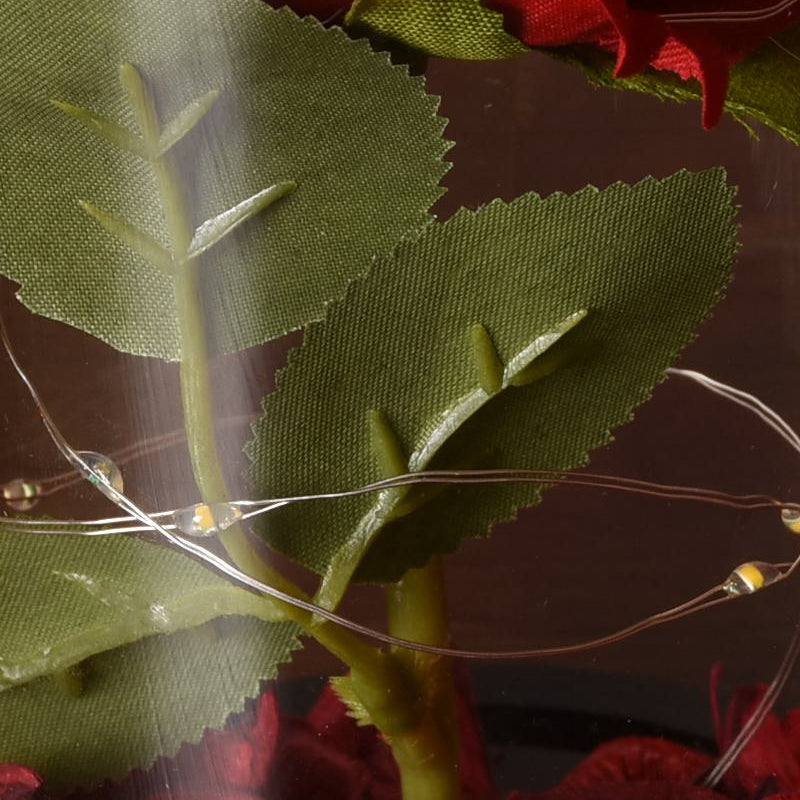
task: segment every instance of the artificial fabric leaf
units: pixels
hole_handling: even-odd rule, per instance
[[[800,57],[800,25],[796,25],[770,38],[744,60],[731,68],[729,86],[725,109],[746,126],[749,121],[755,120],[770,126],[792,143],[800,145],[800,79],[798,75],[798,61]],[[580,47],[563,50],[548,51],[559,57],[563,57],[579,66],[594,84],[617,89],[630,89],[651,94],[665,100],[681,101],[702,99],[700,86],[694,81],[684,81],[670,73],[651,70],[629,78],[617,79],[613,78],[614,58],[595,48]]]
[[[374,724],[368,711],[353,685],[352,677],[348,675],[343,676],[334,676],[329,679],[330,688],[334,691],[336,695],[347,708],[347,715],[354,719],[358,724],[363,726],[367,725]]]
[[[176,264],[170,250],[152,237],[121,219],[85,201],[78,201],[81,208],[107,231],[123,243],[139,253],[151,265],[170,275],[175,274]]]
[[[273,623],[283,619],[277,604],[235,586],[183,555],[153,544],[125,537],[93,538],[42,536],[10,532],[12,521],[0,519],[3,625],[0,636],[0,760],[30,764],[62,781],[87,780],[147,763],[160,752],[175,750],[183,740],[197,740],[204,727],[219,724],[227,712],[256,690],[258,679],[274,676],[276,665],[286,660],[296,644],[294,625]],[[183,631],[224,615],[248,615],[252,620],[232,628],[222,646],[212,637],[183,636]],[[51,676],[87,662],[88,674],[84,696],[74,699]],[[146,637],[157,641],[121,647]],[[156,660],[148,662],[144,654],[151,653]]]
[[[270,621],[283,620],[279,604],[238,587],[180,553],[129,537],[38,536],[15,530],[13,521],[0,517],[2,587],[3,624],[0,630],[0,699],[3,690],[71,666],[96,653],[157,633],[171,633],[228,614],[250,614]],[[284,660],[286,652],[275,653],[274,662]]]
[[[422,0],[410,3],[405,0],[355,0],[346,17],[346,25],[358,31],[364,28],[369,32],[377,33],[429,55],[470,60],[482,60],[506,58],[529,52],[529,48],[504,31],[503,15],[481,6],[480,0]]]
[[[383,411],[371,410],[368,415],[371,428],[370,447],[384,477],[393,477],[404,473],[424,471],[447,446],[454,435],[493,399],[496,393],[518,384],[528,369],[580,322],[585,318],[587,311],[582,309],[557,322],[550,328],[536,332],[537,336],[510,357],[506,366],[500,370],[500,360],[493,343],[482,325],[473,326],[470,334],[472,341],[472,358],[476,385],[427,421],[423,438],[406,458],[404,448]],[[368,514],[363,517],[356,528],[331,559],[326,568],[322,583],[316,595],[316,602],[327,608],[334,608],[344,594],[364,554],[379,531],[394,518],[404,516],[428,499],[429,491],[410,496],[407,488],[400,487],[381,492]],[[483,332],[481,348],[475,348],[475,328]],[[488,360],[485,351],[489,347],[493,357]]]
[[[173,284],[158,245],[179,256],[174,222],[177,217],[188,239],[204,221],[235,221],[214,227],[213,247],[193,249],[215,350],[230,350],[255,345],[320,316],[327,301],[342,295],[349,280],[365,271],[376,254],[388,252],[403,236],[427,223],[446,166],[442,159],[449,145],[441,136],[444,121],[436,115],[437,100],[425,94],[422,81],[342,32],[254,0],[198,0],[189,4],[155,0],[76,1],[42,10],[33,0],[1,0],[0,65],[4,79],[4,99],[0,109],[0,159],[5,232],[0,238],[0,271],[22,285],[18,297],[32,310],[77,326],[122,350],[176,360],[181,354]],[[269,188],[295,181],[296,189],[265,207],[253,202],[241,216],[242,206]],[[136,111],[147,91],[152,94],[157,118]],[[169,168],[176,186],[164,188],[164,170]],[[138,75],[147,89],[136,89]]]
[[[243,698],[257,694],[261,677],[274,677],[275,669],[267,666],[275,650],[289,651],[296,643],[294,625],[267,625],[252,618],[233,618],[167,636],[155,636],[96,656],[84,663],[84,694],[73,697],[49,677],[40,678],[20,688],[0,693],[0,752],[3,759],[35,767],[47,780],[48,787],[57,790],[95,783],[106,777],[120,777],[134,767],[147,767],[159,755],[173,755],[183,741],[197,742],[206,726],[221,727],[229,713],[243,708]]]
[[[628,420],[706,315],[727,282],[735,245],[731,193],[720,170],[694,174],[683,172],[662,181],[649,178],[632,187],[618,183],[602,191],[590,187],[574,195],[524,196],[508,205],[497,201],[476,212],[462,210],[446,223],[431,225],[352,285],[343,301],[331,306],[324,321],[308,328],[306,339],[279,376],[277,390],[268,397],[248,451],[258,492],[264,497],[323,492],[360,486],[382,478],[373,448],[375,419],[385,418],[413,468],[450,467],[570,468],[585,463],[589,451],[611,440],[610,429]],[[492,524],[537,501],[540,489],[529,484],[450,488],[427,494],[413,490],[334,500],[322,500],[276,509],[269,516],[263,532],[271,544],[321,574],[346,550],[356,564],[367,553],[356,576],[368,580],[393,580],[434,553],[453,550],[463,537],[485,534]],[[470,345],[476,323],[485,328],[506,367],[533,342],[562,326],[562,336],[460,425],[454,428],[429,463],[419,457],[449,411],[481,385]],[[564,322],[584,308],[589,313],[568,332],[563,332]]]

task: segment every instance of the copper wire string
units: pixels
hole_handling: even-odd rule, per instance
[[[239,584],[309,612],[381,643],[446,656],[474,659],[503,660],[572,653],[612,643],[649,628],[731,599],[729,595],[713,598],[722,591],[721,586],[714,587],[689,601],[651,616],[611,634],[587,642],[554,647],[504,651],[482,651],[430,646],[392,636],[375,630],[269,586],[244,573],[219,556],[195,542],[179,536],[141,509],[126,496],[103,479],[96,482],[97,488],[130,516],[148,529],[157,532],[166,543],[193,556]],[[0,336],[14,368],[27,388],[53,441],[68,461],[85,475],[93,475],[91,468],[69,444],[58,429],[33,384],[16,358],[3,322],[0,317]],[[634,479],[618,479],[607,486],[619,486],[623,481],[631,486],[624,489],[650,492],[652,484]],[[669,487],[680,489],[679,496],[695,499],[702,495],[702,491],[684,487]],[[510,474],[519,472],[511,470],[509,474],[481,476],[482,482],[508,480]],[[470,475],[458,471],[447,478],[461,483],[469,482]],[[714,490],[708,490],[713,502],[723,500],[725,504],[736,504]],[[372,490],[397,485],[397,478],[373,484]],[[537,481],[552,482],[553,472],[537,476]],[[777,502],[770,498],[766,505],[774,506]],[[423,475],[411,476],[422,483]]]
[[[185,428],[181,428],[141,440],[125,446],[108,454],[108,457],[118,465],[122,466],[142,457],[152,455],[179,444],[186,440]],[[39,479],[25,477],[26,482],[36,484],[39,489],[35,499],[50,496],[80,483],[83,478],[73,470],[68,470],[58,474]],[[258,415],[243,415],[220,420],[219,425],[224,426],[231,426],[255,421]]]
[[[169,545],[190,555],[242,586],[287,603],[382,644],[449,657],[484,660],[508,660],[571,654],[615,643],[653,627],[688,616],[736,598],[719,584],[689,600],[604,636],[574,644],[520,650],[486,651],[432,646],[396,637],[368,627],[259,581],[195,542],[176,535],[172,523],[162,525],[155,517],[162,518],[173,512],[146,513],[90,466],[62,435],[31,381],[16,358],[3,321],[0,315],[0,337],[14,368],[29,391],[48,433],[66,460],[128,515],[114,521],[138,520],[144,529],[155,531]],[[272,504],[261,508],[274,508],[278,504],[335,496],[345,496],[415,483],[493,483],[514,480],[589,486],[726,505],[738,508],[797,507],[763,495],[732,495],[714,490],[656,484],[651,482],[592,473],[571,473],[525,470],[495,470],[491,471],[448,471],[402,476],[344,492],[264,501],[241,501],[242,505]],[[772,708],[800,654],[800,621],[767,692],[751,718],[706,778],[705,784],[712,787],[721,779],[753,736]],[[751,395],[695,374],[689,375],[704,387],[746,407],[755,413],[794,447],[795,431],[782,429],[780,417]],[[774,582],[784,580],[800,566],[799,556]],[[94,535],[108,535],[101,528]],[[32,530],[23,524],[21,530]],[[672,374],[688,374],[684,370]]]
[[[495,469],[491,470],[444,470],[405,474],[347,490],[256,500],[234,500],[227,504],[240,509],[253,509],[242,514],[241,520],[247,520],[286,505],[317,500],[328,500],[356,496],[409,485],[474,485],[524,483],[551,485],[560,484],[631,493],[662,498],[701,502],[745,510],[756,510],[768,508],[788,508],[800,510],[800,504],[785,501],[763,494],[733,494],[711,489],[673,485],[597,473],[575,473],[522,469]],[[104,535],[141,532],[150,529],[149,525],[124,527],[138,518],[129,515],[95,519],[82,520],[14,519],[10,521],[31,533],[58,533],[47,528],[63,528],[68,524],[98,530],[74,531],[75,535]],[[181,509],[147,513],[152,520],[174,517]],[[174,530],[174,524],[168,523],[163,526]]]

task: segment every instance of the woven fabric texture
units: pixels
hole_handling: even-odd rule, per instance
[[[462,211],[446,223],[432,225],[351,287],[344,301],[331,307],[323,323],[310,327],[305,342],[279,376],[277,391],[268,396],[250,448],[255,484],[261,496],[279,496],[360,486],[382,477],[371,445],[367,416],[372,409],[384,412],[406,456],[422,452],[448,412],[479,385],[468,342],[472,325],[483,324],[506,364],[536,338],[576,311],[587,308],[588,316],[552,348],[556,355],[553,371],[528,385],[501,390],[449,436],[430,464],[452,468],[494,467],[568,469],[584,463],[590,450],[609,442],[612,428],[626,422],[685,344],[727,283],[734,248],[731,197],[720,170],[692,175],[684,172],[664,180],[647,179],[632,187],[618,184],[600,191],[590,187],[574,195],[526,195],[509,204],[496,201],[476,212]],[[335,555],[346,551],[354,562],[364,558],[358,575],[367,580],[394,579],[435,552],[452,551],[463,537],[485,535],[492,524],[537,501],[537,486],[456,487],[432,494],[418,510],[384,525],[396,506],[374,496],[276,509],[266,522],[264,534],[272,545],[321,573]]]
[[[363,26],[430,55],[471,60],[484,60],[513,57],[528,52],[529,48],[503,30],[503,17],[482,6],[478,0],[422,0],[411,2],[404,0],[356,0],[346,18],[349,26]]]
[[[164,203],[150,164],[102,138],[52,105],[52,99],[84,107],[139,134],[118,75],[121,62],[134,63],[152,90],[163,126],[188,105],[213,89],[221,94],[207,115],[173,150],[190,224],[196,226],[279,181],[295,181],[298,186],[201,257],[198,266],[213,349],[230,351],[254,345],[318,318],[327,302],[342,295],[348,281],[366,270],[376,255],[388,252],[400,238],[428,222],[428,209],[441,193],[438,183],[448,166],[441,160],[449,145],[441,136],[445,122],[436,115],[438,100],[425,94],[423,81],[390,64],[387,54],[374,54],[365,41],[351,41],[340,29],[325,31],[315,19],[299,20],[290,10],[275,11],[258,0],[202,0],[189,4],[158,0],[95,2],[76,0],[43,13],[36,1],[3,2],[4,25],[0,38],[0,63],[4,77],[4,101],[0,108],[0,161],[5,235],[0,236],[0,272],[22,284],[19,296],[30,309],[76,326],[127,352],[171,359],[180,358],[179,327],[171,278],[88,216],[77,204],[85,200],[171,247],[164,223]]]

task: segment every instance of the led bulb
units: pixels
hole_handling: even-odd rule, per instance
[[[37,503],[42,491],[42,487],[37,482],[26,481],[22,479],[15,479],[10,481],[2,486],[2,497],[5,502],[11,509],[23,512],[29,510]]]
[[[761,589],[774,583],[784,576],[782,571],[774,565],[764,562],[757,561],[755,562],[747,562],[737,567],[730,575],[722,585],[723,590],[730,596],[736,596],[755,593]]]
[[[798,509],[787,507],[781,508],[781,517],[782,521],[787,528],[794,533],[800,533],[800,510]]]
[[[108,456],[92,451],[78,451],[77,453],[89,468],[90,472],[83,475],[89,482],[96,486],[102,491],[104,483],[110,485],[116,492],[123,493],[124,485],[121,472],[115,463]]]
[[[228,528],[242,518],[242,512],[235,506],[228,503],[215,503],[213,504],[198,504],[177,511],[174,515],[174,522],[178,531],[185,535],[195,537],[208,537],[213,536]]]

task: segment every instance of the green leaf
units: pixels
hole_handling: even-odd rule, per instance
[[[3,159],[2,197],[6,223],[0,241],[0,271],[21,284],[20,299],[33,310],[79,327],[124,351],[173,359],[181,357],[173,284],[152,244],[175,247],[164,217],[167,206],[160,165],[168,163],[181,180],[189,235],[206,221],[223,219],[269,188],[295,182],[296,189],[268,207],[254,203],[235,231],[202,255],[197,267],[215,350],[234,350],[257,344],[320,317],[327,302],[342,295],[348,282],[409,233],[429,222],[428,208],[439,196],[448,143],[441,137],[444,121],[436,115],[438,100],[424,93],[424,82],[337,29],[326,30],[311,18],[300,20],[288,10],[275,11],[259,0],[201,0],[188,4],[157,0],[93,2],[86,0],[53,7],[45,15],[34,1],[3,2],[0,60],[5,86],[0,118]],[[120,64],[136,64],[121,74],[127,85],[138,71],[154,98],[157,116],[133,114],[141,93],[120,85]],[[98,225],[80,209],[79,200],[116,223],[116,232]],[[149,247],[135,247],[133,231]]]
[[[12,533],[14,522],[0,518],[0,563],[3,622],[0,632],[0,761],[20,761],[41,770],[56,782],[88,781],[149,763],[158,753],[175,751],[182,741],[198,739],[205,727],[220,724],[227,713],[256,691],[259,679],[273,676],[277,664],[286,660],[296,644],[296,627],[283,623],[279,605],[233,585],[181,554],[129,537],[90,538]],[[225,615],[246,615],[249,619],[232,626],[223,644],[207,634],[182,632]],[[77,699],[59,687],[53,675],[85,662],[85,692]]]
[[[429,55],[470,60],[485,60],[514,57],[529,52],[529,48],[504,30],[503,14],[486,9],[479,0],[419,0],[412,2],[405,0],[355,0],[346,18],[346,24],[357,31],[363,29],[392,39]]]
[[[372,451],[384,477],[392,477],[403,473],[424,471],[457,431],[490,401],[496,392],[514,385],[519,375],[585,317],[587,312],[581,309],[556,323],[551,330],[544,331],[509,359],[491,392],[485,389],[484,362],[473,354],[477,386],[462,395],[428,422],[424,437],[401,468],[396,457],[403,450],[384,414],[370,414]],[[409,503],[407,487],[382,492],[368,514],[363,517],[354,531],[333,556],[328,564],[315,601],[326,608],[334,608],[344,594],[363,555],[380,529],[394,518],[404,515],[415,508],[419,501],[412,499]],[[390,470],[384,469],[383,464],[395,462]],[[375,427],[383,428],[379,435],[375,436]],[[385,459],[387,451],[394,457]]]
[[[798,90],[798,76],[800,69],[800,25],[795,25],[780,34],[770,38],[744,60],[731,69],[729,89],[725,109],[748,128],[748,121],[756,120],[770,126],[792,143],[800,145],[800,94]],[[671,72],[650,70],[630,78],[618,79],[613,78],[614,59],[595,48],[582,47],[569,49],[546,51],[557,57],[562,57],[580,67],[595,85],[618,89],[630,89],[655,95],[661,99],[677,101],[700,100],[703,94],[697,81],[684,81]]]
[[[351,676],[334,676],[329,679],[329,683],[339,698],[347,707],[347,714],[356,721],[359,726],[365,726],[374,724],[368,711],[353,685]]]
[[[276,392],[267,397],[248,450],[259,496],[283,496],[353,488],[383,477],[374,447],[376,410],[382,414],[397,441],[393,451],[406,454],[412,469],[496,467],[563,469],[583,465],[589,451],[612,440],[610,430],[628,420],[692,334],[726,284],[735,247],[731,193],[720,170],[693,175],[683,172],[662,181],[649,178],[632,187],[617,184],[600,191],[590,187],[572,196],[525,196],[508,205],[497,201],[476,212],[461,211],[446,223],[430,226],[354,284],[342,302],[332,305],[324,321],[308,328],[306,339],[280,374]],[[464,536],[484,535],[494,523],[537,501],[540,489],[529,484],[450,488],[432,492],[411,489],[289,506],[271,511],[263,532],[270,544],[323,575],[347,553],[361,580],[393,580],[434,553],[453,550]],[[470,339],[475,324],[483,325],[506,368],[516,366],[490,398],[482,388]],[[486,401],[470,410],[466,421],[447,430],[440,424],[463,400],[480,392]],[[541,337],[560,338],[531,361],[519,356]],[[582,308],[590,313],[578,324],[573,316]],[[321,598],[335,603],[336,591]]]
[[[267,625],[252,618],[232,618],[168,636],[156,636],[92,657],[82,665],[84,692],[75,698],[52,678],[40,678],[18,689],[0,693],[0,759],[25,764],[43,773],[52,792],[95,783],[106,777],[120,777],[134,767],[147,767],[158,755],[173,755],[183,741],[198,741],[205,726],[221,728],[229,713],[242,709],[243,698],[257,694],[261,677],[274,677],[274,668],[264,669],[272,653],[296,646],[293,625]],[[197,722],[198,709],[202,709],[203,724]]]

